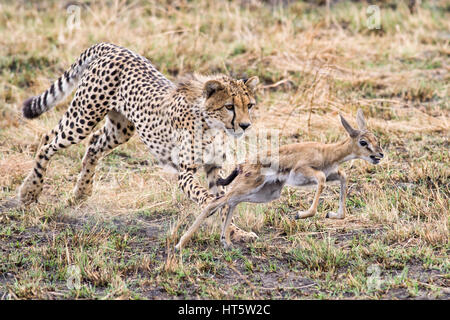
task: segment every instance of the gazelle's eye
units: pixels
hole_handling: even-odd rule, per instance
[[[362,140],[359,142],[362,147],[363,147],[367,146],[367,142],[363,140]]]
[[[230,105],[225,105],[226,108],[231,111],[234,110],[234,105],[228,104]]]

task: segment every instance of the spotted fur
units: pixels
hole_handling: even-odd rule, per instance
[[[43,137],[42,146],[37,154],[34,167],[24,181],[19,191],[19,198],[22,203],[27,204],[36,201],[42,190],[43,179],[50,159],[57,151],[84,140],[102,119],[106,118],[104,126],[95,132],[92,136],[82,162],[82,169],[74,191],[76,199],[83,199],[91,194],[96,164],[115,147],[128,141],[136,131],[160,165],[172,168],[178,173],[178,184],[188,197],[203,206],[223,192],[216,184],[221,168],[220,164],[202,163],[189,145],[195,143],[195,134],[213,128],[226,132],[232,136],[239,138],[251,124],[250,108],[255,104],[254,89],[258,82],[258,77],[242,80],[237,80],[224,75],[203,76],[195,74],[182,79],[177,83],[171,82],[153,66],[149,60],[125,48],[106,43],[101,43],[88,48],[70,68],[42,94],[26,100],[23,106],[23,115],[27,118],[35,118],[50,109],[76,88],[75,96],[57,126]],[[210,192],[197,182],[194,177],[201,166],[206,171]],[[237,228],[231,230],[239,237],[254,237],[254,234],[248,234]],[[200,141],[202,150],[209,150],[212,139],[204,139]]]

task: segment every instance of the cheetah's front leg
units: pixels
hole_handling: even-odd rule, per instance
[[[211,194],[202,186],[194,179],[194,173],[196,173],[196,168],[189,168],[179,173],[178,178],[178,184],[180,188],[189,198],[203,207],[211,201],[217,197],[215,195]]]

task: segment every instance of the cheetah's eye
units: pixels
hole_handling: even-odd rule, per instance
[[[255,106],[255,104],[254,103],[250,103],[249,105],[248,103],[248,108],[249,110]]]
[[[226,107],[226,108],[231,111],[234,110],[234,105],[230,104],[224,106]]]
[[[363,147],[367,146],[367,142],[363,140],[362,140],[359,142],[362,147]]]

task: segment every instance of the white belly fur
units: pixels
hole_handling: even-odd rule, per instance
[[[309,185],[316,184],[316,180],[314,178],[306,177],[303,175],[299,173],[295,173],[291,172],[287,177],[286,184],[292,186],[305,186]]]
[[[286,185],[299,187],[304,186],[311,186],[317,184],[317,182],[315,178],[311,177],[307,177],[300,173],[296,173],[292,171],[287,175],[277,175],[271,176],[271,179],[276,180],[274,179],[284,180]],[[332,168],[327,168],[322,171],[325,175],[327,178],[331,175],[337,172],[337,167],[330,167]]]

